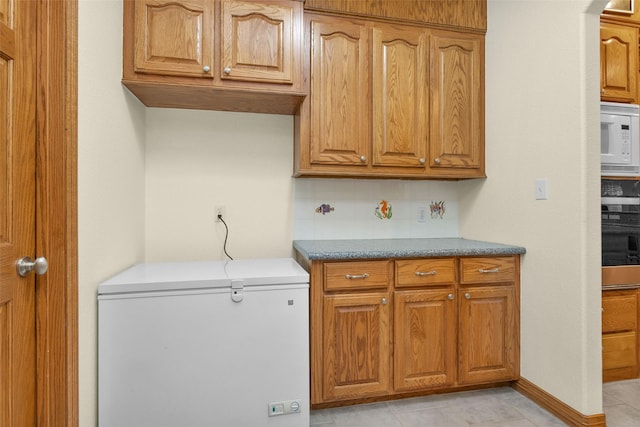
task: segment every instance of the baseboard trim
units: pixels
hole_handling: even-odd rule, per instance
[[[538,404],[571,426],[606,427],[605,413],[593,415],[584,415],[558,399],[533,383],[524,378],[520,377],[520,379],[511,384],[514,389]]]

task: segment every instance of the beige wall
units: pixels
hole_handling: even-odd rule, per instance
[[[293,213],[293,116],[149,108],[147,112],[146,129],[146,260],[150,262],[211,259],[223,259],[224,224],[214,222],[215,205],[224,205],[226,212],[225,221],[230,229],[227,250],[233,258],[252,258],[285,257],[292,255]]]
[[[487,179],[459,183],[461,236],[524,245],[528,250],[522,270],[522,375],[585,414],[601,412],[600,370],[599,249],[597,134],[597,20],[582,17],[587,1],[490,1],[487,42]],[[122,3],[118,0],[79,0],[79,289],[80,427],[97,425],[97,286],[100,281],[134,263],[145,260],[221,258],[222,227],[211,222],[215,204],[225,204],[231,228],[229,251],[240,258],[290,255],[293,221],[292,181],[290,177],[292,145],[292,118],[280,116],[145,109],[121,85]],[[534,201],[534,180],[543,177],[549,178],[550,200]]]
[[[566,403],[585,414],[601,413],[600,274],[599,173],[599,27],[597,14],[584,15],[589,1],[488,1],[488,31],[486,41],[486,135],[487,180],[460,183],[460,228],[462,236],[522,245],[528,249],[522,264],[521,328],[522,375]],[[535,178],[548,178],[549,200],[535,200]]]
[[[96,426],[97,382],[97,284],[117,271],[144,258],[144,109],[121,85],[122,3],[115,1],[79,0],[78,165],[79,301],[79,385],[80,427]]]

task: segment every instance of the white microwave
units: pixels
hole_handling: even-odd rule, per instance
[[[607,102],[601,102],[600,114],[601,126],[601,176],[640,176],[640,160],[639,105]]]

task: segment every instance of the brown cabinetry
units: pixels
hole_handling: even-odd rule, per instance
[[[637,103],[638,97],[637,89],[638,71],[638,27],[628,26],[605,22],[601,22],[600,29],[601,40],[600,45],[600,63],[601,101]]]
[[[296,118],[296,176],[360,176],[364,177],[463,178],[484,176],[484,76],[484,35],[432,30],[422,26],[384,23],[376,21],[310,14],[305,14],[305,46],[309,96],[303,103]]]
[[[460,262],[461,284],[458,290],[459,324],[459,384],[468,384],[515,379],[519,376],[519,308],[519,300],[515,284],[517,267],[512,257],[500,257],[498,258],[462,258]]]
[[[609,381],[634,378],[638,378],[639,373],[638,360],[638,290],[604,291],[602,295],[602,328],[603,334],[602,338],[603,356],[603,381]]]
[[[390,315],[389,294],[385,292],[366,293],[347,295],[333,295],[324,297],[324,318],[323,333],[324,337],[323,372],[323,400],[329,400],[362,397],[387,393],[389,389],[390,343]]]
[[[315,404],[411,393],[517,379],[519,375],[519,272],[517,256],[499,257],[459,257],[311,262],[311,401]]]
[[[315,386],[321,385],[321,390],[316,388],[320,394],[315,397],[317,402],[370,396],[389,393],[390,387],[390,319],[391,307],[389,290],[389,283],[391,263],[387,261],[377,261],[365,262],[329,262],[322,264],[322,281],[320,293],[321,302],[316,302],[316,309],[322,311],[321,328],[313,331],[321,332],[321,336],[312,337],[312,364],[324,375],[315,377],[319,382]],[[316,320],[320,313],[316,313]],[[322,353],[316,353],[321,349]]]
[[[124,59],[123,82],[146,106],[229,110],[293,114],[304,96],[302,92],[300,63],[302,28],[302,4],[294,0],[265,0],[251,1],[229,0],[181,0],[176,2],[163,0],[126,0],[124,4]]]
[[[434,32],[431,37],[431,76],[430,80],[431,96],[431,125],[429,166],[434,174],[462,176],[484,176],[484,103],[482,78],[483,74],[484,43],[481,37],[450,32]]]
[[[396,291],[394,295],[394,390],[399,391],[409,391],[439,388],[454,385],[456,380],[456,308],[453,289],[448,287],[444,289],[432,289]]]

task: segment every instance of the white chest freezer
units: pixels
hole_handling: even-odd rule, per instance
[[[139,264],[100,284],[98,289],[99,369],[99,427],[206,427],[262,426],[297,427],[309,425],[309,276],[293,259],[277,259]]]

